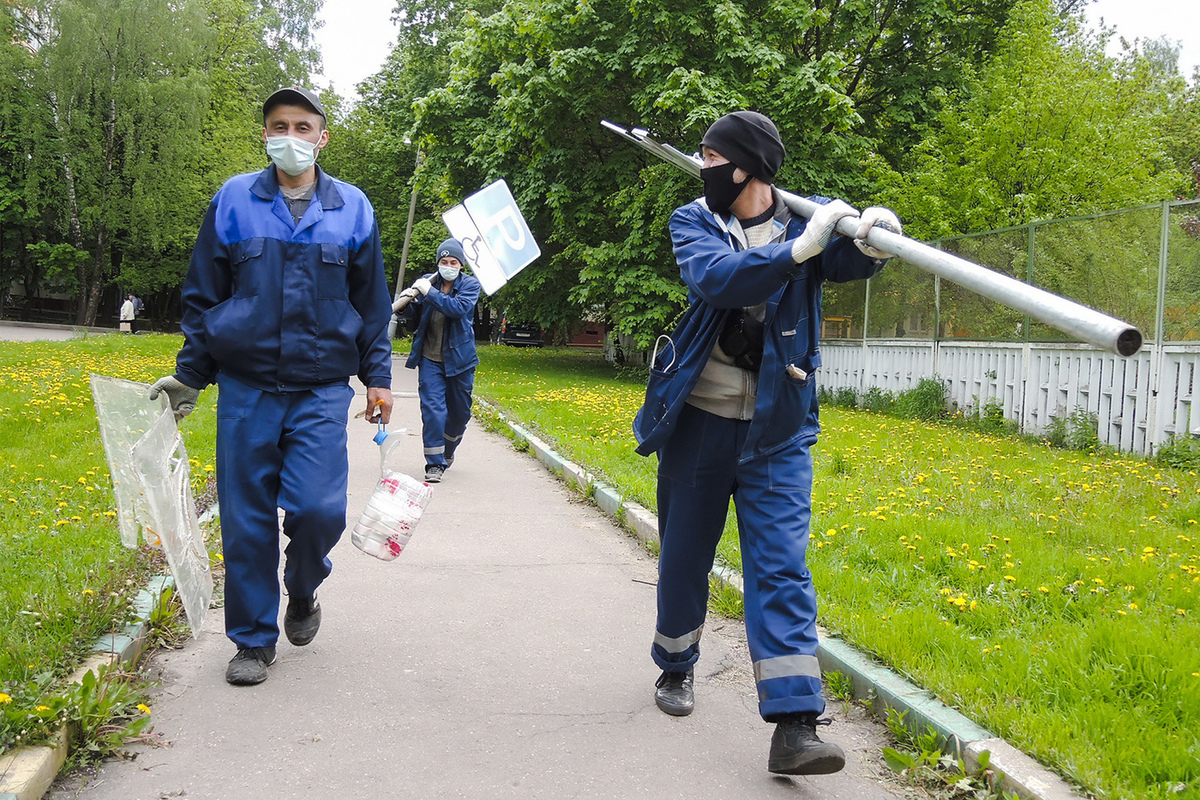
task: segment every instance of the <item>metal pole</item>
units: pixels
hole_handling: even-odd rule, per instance
[[[1051,293],[879,227],[874,227],[864,240],[872,246],[900,257],[916,266],[999,302],[1088,343],[1126,357],[1133,355],[1142,347],[1142,334],[1138,329],[1122,321]],[[699,178],[701,165],[698,160],[652,138],[640,128],[629,131],[607,121],[602,121],[603,126],[694,176]],[[795,213],[810,219],[819,206],[816,202],[779,190],[783,202]],[[837,231],[844,236],[854,236],[855,220],[843,218],[837,225]]]
[[[407,303],[402,304],[400,294],[404,287],[404,279],[414,220],[417,197],[417,174],[420,168],[422,160],[422,152],[418,149],[415,163],[411,196],[405,235],[402,248],[401,258],[396,281],[393,302],[393,314],[389,322],[388,333],[389,340],[394,339],[398,325],[398,313]]]

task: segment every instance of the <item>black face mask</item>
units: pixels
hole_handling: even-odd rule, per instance
[[[747,176],[743,182],[737,184],[734,180],[734,173],[737,168],[732,162],[721,165],[701,169],[700,175],[705,187],[705,196],[709,209],[718,214],[727,214],[734,203],[749,183],[751,176]]]

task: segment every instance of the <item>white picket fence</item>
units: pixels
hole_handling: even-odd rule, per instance
[[[1064,418],[1080,409],[1097,415],[1099,440],[1122,451],[1149,455],[1172,435],[1200,437],[1200,405],[1194,393],[1200,383],[1200,343],[1147,344],[1138,354],[1128,359],[1086,345],[949,341],[876,340],[822,341],[822,366],[817,375],[821,385],[829,390],[852,388],[861,395],[873,387],[895,393],[913,388],[924,378],[937,378],[947,383],[949,402],[957,409],[974,412],[989,402],[999,402],[1006,418],[1016,421],[1025,433],[1042,433],[1054,418]]]

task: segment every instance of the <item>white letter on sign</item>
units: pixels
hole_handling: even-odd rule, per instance
[[[526,241],[524,227],[520,223],[513,207],[509,206],[488,217],[485,221],[485,229],[498,228],[504,241],[515,251],[519,252],[524,249]],[[509,234],[509,226],[505,224],[506,219],[513,221],[511,226],[516,235],[515,239]]]

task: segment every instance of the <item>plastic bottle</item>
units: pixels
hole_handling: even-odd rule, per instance
[[[402,552],[432,495],[431,487],[399,472],[388,471],[383,474],[359,520],[350,531],[353,544],[365,553],[385,561],[392,561]]]

